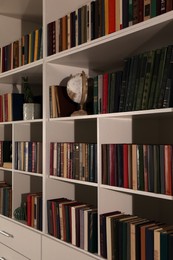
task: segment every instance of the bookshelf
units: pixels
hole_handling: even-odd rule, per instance
[[[122,186],[110,185],[103,183],[102,178],[104,163],[102,152],[102,145],[119,144],[151,144],[164,145],[173,143],[172,132],[173,108],[165,108],[101,114],[94,114],[85,116],[50,118],[50,86],[62,84],[70,75],[74,75],[83,71],[90,77],[94,77],[103,73],[117,71],[123,68],[124,60],[128,57],[173,44],[172,28],[173,22],[173,10],[134,25],[80,44],[70,48],[47,55],[47,51],[49,43],[47,36],[48,24],[59,19],[68,14],[81,8],[85,5],[90,6],[90,1],[82,0],[66,0],[64,4],[58,0],[40,0],[36,1],[30,0],[25,1],[16,0],[12,3],[8,0],[2,4],[0,0],[1,9],[0,14],[0,31],[1,37],[0,44],[1,48],[42,27],[43,53],[37,60],[0,73],[0,95],[16,91],[22,93],[22,77],[28,76],[34,95],[42,95],[42,115],[41,119],[0,122],[0,141],[12,141],[12,168],[0,167],[0,180],[12,186],[11,211],[12,217],[7,217],[3,212],[0,216],[0,258],[5,259],[29,259],[38,260],[57,259],[57,255],[63,259],[68,259],[70,254],[71,259],[103,259],[101,253],[102,248],[101,239],[100,215],[112,211],[121,211],[126,214],[134,215],[172,225],[172,215],[171,211],[173,196],[167,194],[127,188]],[[52,224],[48,218],[48,202],[62,197],[71,200],[86,204],[89,210],[97,208],[97,242],[98,252],[90,252],[81,246],[76,246],[72,243],[68,243],[63,239],[50,234]],[[97,152],[95,156],[97,177],[96,181],[85,181],[79,178],[67,178],[63,176],[50,175],[50,143],[71,144],[96,144]],[[21,162],[26,164],[25,152],[19,153],[16,147],[24,150],[25,145],[38,142],[42,144],[42,149],[38,148],[42,158],[42,168],[41,172],[27,170],[29,166],[20,168]],[[19,208],[27,203],[26,197],[28,193],[32,193],[35,205],[38,209],[36,219],[32,215],[32,207],[30,213],[35,222],[28,224],[28,219],[16,219],[14,212],[20,213]],[[42,194],[42,200],[38,199],[38,195]],[[4,23],[8,29],[4,29]]]

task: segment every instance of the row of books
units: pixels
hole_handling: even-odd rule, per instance
[[[35,30],[30,33],[23,36],[19,39],[7,45],[0,48],[0,72],[5,72],[18,67],[32,62],[41,59],[43,54],[42,53],[43,51],[42,28],[40,28]]]
[[[24,219],[29,227],[30,226],[39,230],[42,230],[42,194],[41,192],[38,192],[34,193],[23,193],[21,196],[21,204],[24,210],[24,217],[23,221]]]
[[[172,77],[173,61],[173,45],[149,51],[130,57],[125,60],[123,71],[118,71],[110,73],[106,73],[94,77],[93,104],[94,113],[108,113],[128,111],[171,107],[173,104],[172,86],[173,82]]]
[[[0,95],[0,122],[7,122],[11,121],[22,120],[23,118],[23,111],[24,95],[19,93],[7,93]]]
[[[161,0],[155,1],[151,1],[137,0],[133,1],[127,0],[95,0],[90,2],[54,21],[48,23],[47,28],[47,54],[48,56],[56,53],[79,45],[114,32],[143,21],[161,14],[173,10],[173,5],[172,0],[162,1]]]
[[[87,204],[76,201],[70,200],[66,198],[58,198],[47,201],[47,206],[48,232],[49,234],[83,249],[92,253],[97,253],[98,249],[98,236],[97,232],[98,232],[97,224],[98,218],[97,209]]]
[[[30,172],[35,173],[42,173],[42,144],[41,142],[33,141],[18,141],[20,142],[15,142],[15,169],[18,170]]]
[[[12,166],[12,141],[8,141],[6,140],[2,141],[1,139],[0,144],[0,167],[9,168],[13,167]]]
[[[65,142],[66,143],[51,142],[50,145],[50,175],[66,178],[79,180],[93,182],[97,182],[97,145],[93,143],[79,143],[73,142],[75,143]]]
[[[119,211],[105,213],[100,215],[100,246],[101,256],[109,260],[116,259],[130,259],[132,260],[139,259],[143,260],[154,259],[166,260],[173,259],[173,227],[159,222],[142,218],[134,215],[130,215],[123,213]]]
[[[102,182],[103,184],[132,189],[158,193],[168,195],[173,195],[173,159],[173,145],[167,144],[160,144],[162,145],[154,144],[102,144]]]

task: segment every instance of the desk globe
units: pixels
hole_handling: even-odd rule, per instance
[[[72,100],[80,105],[80,109],[78,111],[74,111],[71,115],[72,116],[78,116],[87,115],[87,113],[84,109],[84,105],[87,99],[88,91],[88,86],[87,77],[84,71],[82,71],[82,73],[77,74],[73,76],[68,80],[67,85],[67,93],[71,100]]]

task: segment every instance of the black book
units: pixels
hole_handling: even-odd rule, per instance
[[[90,211],[88,211],[88,251],[92,253],[97,253],[98,251],[98,231],[97,227],[98,223],[97,225],[98,219],[98,214],[96,208],[94,211],[94,209]]]
[[[91,3],[91,40],[95,39],[95,13],[96,3],[97,2],[93,1]]]
[[[3,141],[3,162],[12,162],[12,141]]]
[[[129,26],[129,1],[127,0],[122,0],[122,12],[123,10],[122,14],[123,12],[122,17],[122,27],[125,28]]]
[[[23,118],[23,107],[24,99],[24,95],[19,93],[11,93],[12,97],[12,119],[13,121],[22,120]]]
[[[82,18],[82,8],[79,8],[78,11],[78,44],[79,46],[82,42],[82,28],[81,24]]]
[[[112,212],[108,212],[100,215],[100,244],[101,256],[105,258],[107,258],[107,238],[106,233],[107,235],[106,230],[106,217],[122,213],[119,211],[116,211]]]
[[[71,41],[70,39],[71,44],[70,48],[71,46],[71,48],[76,46],[76,15],[75,11],[73,12],[71,12],[70,15],[70,29],[71,35],[70,33]]]

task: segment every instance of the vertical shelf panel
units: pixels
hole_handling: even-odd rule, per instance
[[[132,119],[128,117],[123,117],[121,118],[119,117],[115,118],[99,118],[98,120],[99,142],[100,144],[109,143],[131,143],[132,141]]]

